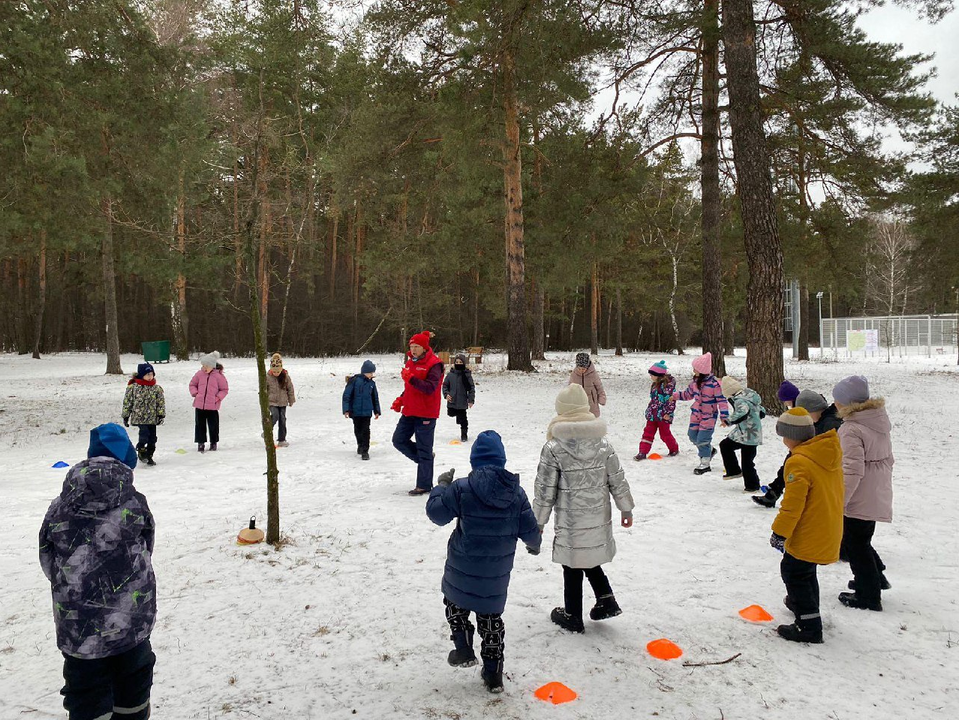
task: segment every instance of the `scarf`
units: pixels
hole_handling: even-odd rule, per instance
[[[128,385],[137,384],[137,385],[150,387],[156,385],[156,379],[151,380],[149,381],[137,378],[132,378],[128,383]]]

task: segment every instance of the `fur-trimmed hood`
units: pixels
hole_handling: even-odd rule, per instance
[[[885,407],[885,399],[878,397],[876,398],[871,398],[864,402],[851,404],[843,407],[842,409],[838,408],[838,415],[844,419],[851,415],[862,411]]]
[[[604,438],[607,433],[607,425],[604,419],[597,419],[589,421],[565,422],[558,422],[552,426],[552,433],[553,439],[561,441],[568,440],[577,440],[600,439]]]

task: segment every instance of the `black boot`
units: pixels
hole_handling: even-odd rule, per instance
[[[504,689],[502,675],[502,660],[498,660],[484,659],[481,674],[481,678],[488,692],[496,694],[502,693]]]
[[[751,499],[758,505],[769,508],[775,508],[777,502],[779,498],[779,494],[772,490],[767,490],[767,492],[759,496],[753,496]]]
[[[461,428],[461,442],[466,442],[468,439],[467,429],[465,428]]]
[[[148,451],[147,447],[143,446],[139,446],[136,448],[138,459],[142,462],[146,462],[148,455]]]
[[[471,667],[477,665],[477,658],[473,648],[473,639],[474,629],[470,627],[466,630],[456,631],[451,634],[450,638],[454,643],[455,649],[451,651],[448,656],[448,663],[454,667]]]
[[[811,627],[807,629],[802,628],[798,623],[788,625],[780,625],[777,629],[778,635],[786,640],[793,642],[799,642],[819,644],[823,643],[822,628]]]
[[[562,628],[571,632],[580,633],[584,633],[584,626],[582,618],[569,615],[563,607],[556,607],[551,613],[551,620]]]
[[[880,575],[880,586],[881,590],[888,590],[892,587],[888,580],[882,572]],[[855,580],[850,580],[848,583],[848,588],[851,590],[856,590],[856,585]]]
[[[882,611],[882,604],[880,600],[872,601],[859,597],[856,593],[846,592],[841,592],[838,597],[840,603],[848,607],[859,609],[865,609],[879,612]]]
[[[156,464],[153,458],[156,446],[152,445],[147,446],[146,459],[146,464],[149,466],[155,466]]]
[[[623,612],[615,599],[614,595],[610,594],[599,597],[594,607],[590,610],[589,614],[590,620],[598,621],[611,618],[619,615]]]

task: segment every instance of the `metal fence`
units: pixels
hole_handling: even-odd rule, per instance
[[[846,318],[826,318],[821,320],[820,333],[822,353],[848,357],[865,356],[899,357],[920,355],[930,357],[938,355],[958,355],[958,314],[948,315],[930,315]]]

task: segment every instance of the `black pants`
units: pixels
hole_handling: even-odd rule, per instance
[[[455,419],[456,424],[460,426],[462,434],[466,434],[468,430],[468,426],[467,409],[457,409],[448,406],[447,410],[448,416],[456,418]]]
[[[776,493],[777,497],[782,496],[785,488],[784,472],[785,462],[790,456],[789,452],[782,465],[778,470],[776,479],[768,485],[768,490]]]
[[[358,453],[368,453],[370,446],[370,436],[371,416],[361,417],[352,416],[352,420],[357,444]]]
[[[78,659],[64,654],[63,672],[65,684],[61,692],[64,698],[64,706],[69,714],[69,720],[94,720],[102,718],[120,718],[124,720],[146,720],[150,715],[150,695],[153,679],[153,670],[156,658],[147,639],[131,649],[118,655],[100,659]]]
[[[876,522],[844,516],[843,546],[854,577],[856,595],[870,602],[879,602],[881,594],[880,583],[880,574],[886,568],[872,544],[872,538],[875,532]]]
[[[797,559],[788,553],[784,553],[780,567],[782,579],[786,588],[787,594],[795,608],[797,624],[801,630],[816,632],[822,632],[822,622],[819,611],[819,588],[816,564]]]
[[[157,438],[157,425],[138,425],[139,434],[138,437],[137,449],[146,448],[147,450],[151,450],[155,449]]]
[[[721,455],[723,462],[725,474],[739,474],[742,470],[745,490],[752,491],[759,490],[760,485],[758,475],[755,466],[755,460],[757,452],[757,446],[743,444],[733,441],[729,437],[723,439],[719,444]],[[742,464],[738,462],[736,454],[737,449],[741,452]]]
[[[480,654],[485,667],[499,671],[502,669],[505,630],[501,614],[483,614],[477,613],[477,626],[481,639]],[[471,611],[458,606],[444,596],[445,614],[448,623],[451,629],[451,638],[459,649],[462,643],[466,643],[465,647],[472,647],[472,641],[474,630],[469,618]]]
[[[287,429],[286,424],[286,406],[270,406],[270,410],[272,426],[276,426],[279,424],[278,436],[277,438],[278,442],[282,442],[286,440]]]
[[[565,610],[571,617],[582,618],[583,592],[582,585],[584,574],[592,588],[596,598],[612,594],[612,590],[608,579],[600,566],[587,569],[573,568],[563,565],[564,593],[564,604]]]
[[[215,443],[219,442],[219,412],[216,410],[207,410],[195,409],[195,442],[199,444],[207,442],[207,429],[209,428],[210,443]]]

